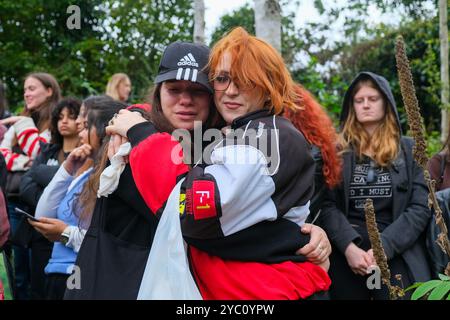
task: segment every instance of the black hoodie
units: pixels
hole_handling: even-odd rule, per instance
[[[388,261],[400,255],[406,263],[414,281],[428,281],[431,276],[425,244],[423,236],[430,219],[431,213],[428,207],[428,190],[425,183],[422,170],[414,160],[412,153],[414,140],[408,137],[402,137],[400,142],[401,150],[396,158],[389,167],[392,184],[392,206],[393,222],[381,232],[381,239]],[[353,173],[355,162],[355,154],[352,150],[343,154],[343,179],[341,184],[334,189],[327,192],[323,203],[321,213],[317,222],[326,232],[336,251],[343,254],[350,243],[360,244],[361,236],[353,227],[348,220],[349,210],[349,199],[350,181]],[[353,81],[344,97],[342,113],[340,119],[342,126],[347,118],[351,105],[351,92],[358,81],[365,78],[373,79],[389,103],[396,116],[398,126],[401,134],[401,128],[395,102],[389,84],[385,78],[370,72],[361,72]]]

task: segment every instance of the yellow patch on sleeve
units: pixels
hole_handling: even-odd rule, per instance
[[[181,217],[184,214],[185,210],[186,194],[184,193],[180,193],[179,202],[179,211]]]

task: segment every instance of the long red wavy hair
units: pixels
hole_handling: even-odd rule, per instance
[[[342,160],[337,151],[338,137],[332,121],[322,106],[317,101],[309,91],[297,84],[295,89],[299,97],[298,105],[302,108],[297,111],[286,109],[283,116],[290,120],[297,129],[302,132],[305,137],[311,144],[315,145],[321,150],[323,161],[323,165],[322,170],[325,182],[330,189],[339,184],[341,180],[342,166]]]

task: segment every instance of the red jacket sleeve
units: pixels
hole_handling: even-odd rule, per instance
[[[158,133],[151,122],[146,122],[132,127],[127,134],[133,148],[130,154],[130,164],[136,185],[146,203],[154,214],[160,215],[167,199],[175,186],[179,178],[188,172],[189,168],[182,160],[183,155],[181,145],[178,141],[174,140],[170,134],[166,133]]]

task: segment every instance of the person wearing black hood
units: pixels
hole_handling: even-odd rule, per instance
[[[428,193],[422,170],[413,159],[412,149],[414,141],[410,138],[403,137],[395,102],[389,84],[385,78],[370,72],[362,72],[353,81],[345,95],[341,117],[340,145],[343,155],[343,182],[336,188],[328,192],[318,223],[327,233],[334,248],[330,260],[331,264],[329,273],[332,280],[332,285],[330,291],[331,299],[389,299],[388,289],[383,283],[380,288],[371,289],[369,276],[373,274],[371,266],[376,265],[367,230],[364,209],[365,199],[373,199],[377,224],[391,273],[391,283],[404,288],[415,282],[429,280],[431,276],[423,235],[431,216],[427,203]],[[401,282],[395,279],[397,274],[401,274]]]

